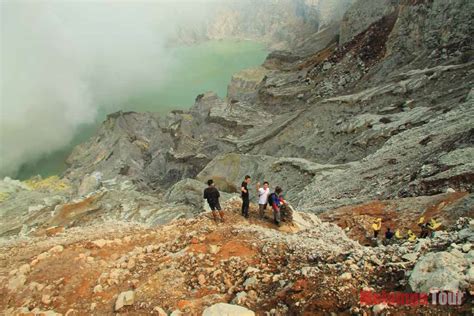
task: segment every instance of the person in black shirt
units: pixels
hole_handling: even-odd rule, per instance
[[[251,178],[248,174],[247,176],[246,174],[245,179],[242,183],[241,187],[242,207],[242,216],[246,217],[247,218],[249,217],[248,213],[249,209],[249,192],[247,187],[248,185],[251,181]]]
[[[207,181],[208,186],[204,191],[204,199],[206,199],[212,211],[213,216],[216,223],[218,220],[218,211],[222,222],[224,222],[224,215],[220,205],[219,200],[220,194],[217,188],[216,188],[212,179],[211,179]]]
[[[388,228],[387,229],[385,233],[385,237],[388,241],[389,240],[394,236],[394,233],[390,230],[392,229]]]

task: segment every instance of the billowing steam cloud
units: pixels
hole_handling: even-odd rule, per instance
[[[166,66],[173,60],[165,51],[166,38],[173,28],[173,23],[198,16],[196,8],[182,6],[189,11],[178,10],[182,15],[177,14],[176,3],[173,8],[170,1],[137,2],[128,1],[1,1],[1,60],[0,175],[13,174],[22,163],[32,160],[68,144],[80,125],[93,122],[99,107],[108,107],[111,112],[123,98],[157,86],[166,75]]]
[[[0,176],[15,174],[23,163],[34,161],[44,155],[68,145],[81,125],[94,122],[101,108],[111,112],[119,109],[120,103],[130,97],[155,88],[170,75],[166,66],[176,62],[166,48],[168,37],[181,26],[204,23],[215,10],[217,5],[227,1],[231,3],[238,0],[188,0],[120,1],[105,0],[87,1],[37,0],[6,0],[0,2],[1,17],[0,104]],[[322,0],[285,0],[318,5]],[[248,2],[252,7],[260,2],[240,0]],[[352,0],[324,0],[327,2],[348,1]]]

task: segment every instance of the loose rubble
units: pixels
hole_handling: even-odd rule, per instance
[[[200,313],[216,315],[225,311],[230,315],[237,309],[250,315],[269,313],[273,315],[289,313],[323,313],[352,311],[380,313],[397,310],[402,307],[381,304],[373,306],[360,305],[358,295],[359,291],[403,291],[426,292],[431,289],[473,291],[473,258],[474,220],[462,218],[446,230],[436,232],[434,238],[365,247],[347,236],[343,229],[334,224],[322,221],[315,215],[294,212],[295,223],[286,222],[281,228],[268,221],[258,219],[256,207],[252,205],[250,222],[239,215],[239,202],[231,200],[225,204],[227,223],[215,224],[208,213],[193,219],[180,220],[155,228],[119,226],[101,235],[102,239],[92,238],[84,230],[79,239],[76,233],[54,246],[46,244],[39,237],[30,238],[24,250],[14,245],[3,245],[1,251],[9,256],[8,266],[3,266],[1,277],[6,280],[0,292],[13,300],[2,300],[2,308],[7,315],[39,309],[65,313],[71,309],[80,313],[112,314],[116,311],[127,313],[170,313],[179,314]],[[36,264],[14,264],[29,255],[29,262],[41,258]],[[413,307],[413,311],[423,312],[425,307]]]

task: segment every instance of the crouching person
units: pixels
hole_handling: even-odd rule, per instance
[[[216,188],[212,179],[211,179],[207,182],[208,186],[204,191],[204,199],[206,199],[208,203],[210,208],[211,208],[214,220],[217,224],[218,220],[218,215],[220,215],[220,218],[223,223],[224,221],[224,214],[221,208],[219,201],[220,194],[217,188]]]

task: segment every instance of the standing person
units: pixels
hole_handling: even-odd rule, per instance
[[[394,234],[389,227],[386,229],[385,236],[386,240],[391,240],[394,235]]]
[[[251,177],[248,175],[246,175],[244,180],[242,183],[241,187],[242,207],[242,216],[246,217],[247,219],[249,216],[248,212],[249,210],[249,198],[248,183],[249,185],[251,181]]]
[[[268,202],[272,207],[273,211],[275,224],[280,225],[281,218],[280,213],[280,196],[283,191],[278,185],[275,189],[274,193],[269,194]]]
[[[213,217],[215,222],[217,223],[218,219],[218,211],[222,222],[224,222],[224,216],[219,201],[220,194],[217,188],[216,188],[212,179],[211,179],[207,181],[208,186],[204,191],[204,199],[206,199],[212,211]]]
[[[379,233],[381,229],[381,225],[382,219],[380,218],[376,218],[378,219],[375,219],[372,225],[373,233],[373,238],[375,239],[377,238]]]
[[[258,182],[256,186],[257,188],[258,197],[259,211],[260,218],[263,219],[265,216],[265,212],[268,201],[268,197],[270,193],[269,184],[266,180],[263,184],[263,188],[260,187],[260,183]]]

